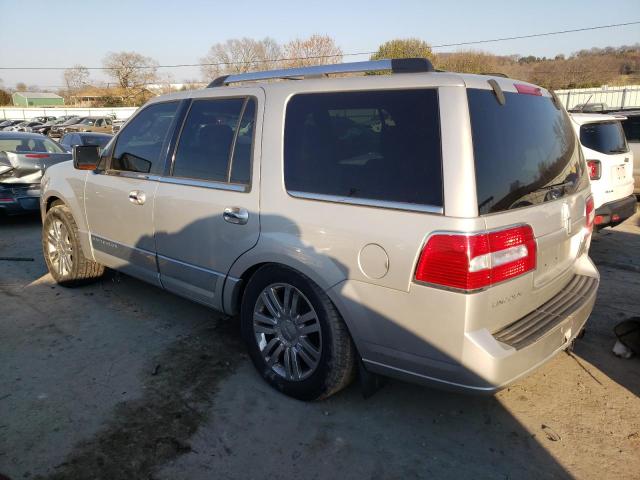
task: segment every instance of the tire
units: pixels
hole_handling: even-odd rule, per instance
[[[99,278],[103,275],[105,267],[85,257],[82,251],[79,239],[78,228],[69,208],[63,204],[56,204],[48,211],[43,222],[42,237],[43,253],[48,270],[57,283],[67,287],[71,287],[92,282]]]
[[[349,385],[355,376],[356,368],[356,350],[346,325],[337,310],[324,291],[309,278],[291,269],[275,265],[266,265],[258,270],[250,279],[244,291],[241,307],[241,326],[243,338],[247,344],[250,356],[257,370],[270,385],[288,396],[307,401],[327,398]],[[271,300],[270,292],[279,300],[277,307]],[[279,314],[278,318],[271,313],[275,310]],[[290,293],[287,298],[287,287]]]

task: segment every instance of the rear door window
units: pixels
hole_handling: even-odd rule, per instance
[[[286,188],[291,194],[306,193],[341,197],[342,202],[349,198],[435,206],[443,206],[441,147],[437,90],[433,89],[415,89],[301,94],[293,96],[287,105],[284,141],[284,171]]]
[[[220,99],[194,100],[183,126],[176,152],[173,167],[173,176],[207,181],[245,183],[249,182],[249,166],[253,135],[253,128],[255,108],[253,99],[241,98],[225,98]]]
[[[619,121],[608,122],[592,123],[585,124],[580,127],[580,140],[583,145],[588,148],[604,154],[615,154],[628,152],[628,147],[626,143],[624,131]]]
[[[471,120],[479,214],[492,213],[539,204],[572,194],[588,185],[585,173],[584,161],[569,119],[564,110],[557,108],[549,97],[505,92],[505,104],[501,106],[492,90],[467,89]]]

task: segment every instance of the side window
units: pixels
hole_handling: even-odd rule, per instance
[[[173,168],[173,175],[179,177],[220,182],[228,182],[228,170],[234,137],[238,126],[243,106],[245,102],[244,98],[194,100],[184,124],[176,151]]]
[[[162,148],[175,116],[178,104],[177,102],[156,103],[147,107],[132,119],[126,127],[119,133],[111,161],[111,169],[122,171],[127,171],[143,173],[160,173],[163,168],[161,156]]]
[[[101,119],[97,119],[95,125],[97,127],[101,127],[103,122],[103,120]]]
[[[64,146],[68,146],[70,145],[69,140],[70,134],[66,134],[61,138],[59,143]]]
[[[640,115],[636,116],[630,116],[625,120],[622,121],[622,124],[625,134],[627,140],[633,142],[640,142]],[[637,162],[640,162],[640,158],[639,160],[633,159]]]
[[[284,168],[285,184],[288,191],[320,194],[344,197],[437,206],[443,206],[442,165],[437,89],[410,90],[390,90],[303,94],[295,95],[287,104],[284,137]]]

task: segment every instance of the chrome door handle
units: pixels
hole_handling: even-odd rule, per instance
[[[224,209],[223,216],[224,220],[229,223],[243,225],[247,223],[249,218],[249,214],[247,210],[243,208],[235,207],[228,207]]]
[[[130,192],[128,197],[130,202],[137,205],[142,205],[144,204],[146,200],[146,196],[144,192],[137,190],[135,190]]]

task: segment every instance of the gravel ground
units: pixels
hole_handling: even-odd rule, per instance
[[[598,300],[585,337],[577,343],[572,355],[561,353],[537,372],[491,398],[441,392],[391,380],[371,398],[364,400],[357,385],[322,403],[301,403],[271,390],[255,373],[241,343],[236,321],[123,275],[109,273],[100,283],[76,289],[58,288],[46,272],[40,249],[40,220],[36,217],[0,219],[0,258],[0,281],[0,480],[30,478],[83,479],[338,478],[640,478],[640,359],[620,360],[609,353],[614,342],[612,327],[622,319],[640,315],[640,215],[613,229],[606,229],[594,239],[591,251],[602,277]]]

